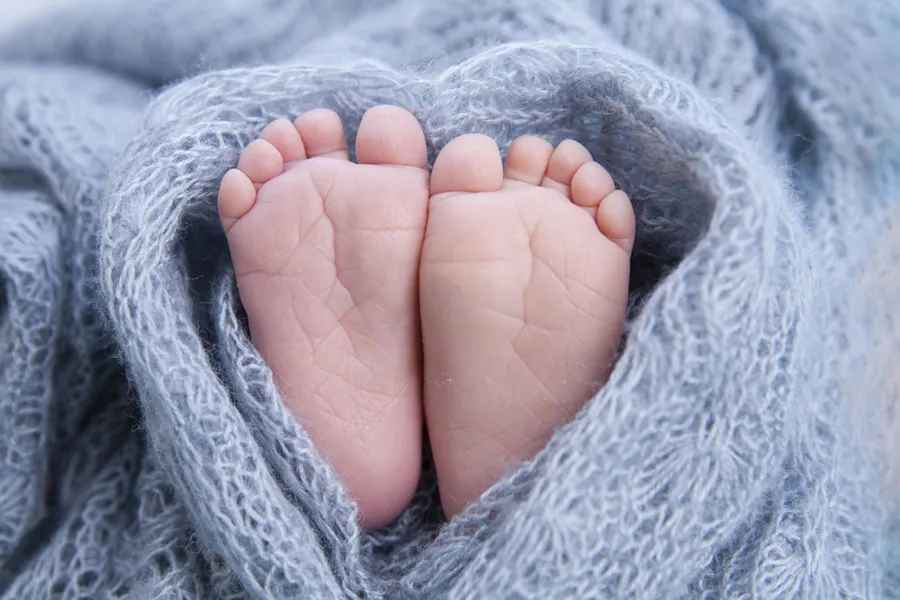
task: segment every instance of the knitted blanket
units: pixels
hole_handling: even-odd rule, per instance
[[[553,598],[900,598],[899,487],[890,486],[891,399],[898,395],[900,268],[900,6],[886,0],[465,0],[264,0],[73,0],[65,10],[0,37],[0,597],[6,599]],[[215,206],[218,181],[267,122],[321,106],[344,117],[351,139],[365,110],[381,102],[405,106],[422,122],[432,157],[458,134],[484,132],[504,147],[523,133],[583,142],[633,200],[638,220],[629,316],[618,365],[608,383],[535,459],[521,465],[450,522],[443,522],[429,464],[413,502],[394,524],[372,533],[359,530],[355,505],[279,398],[271,373],[248,339]]]

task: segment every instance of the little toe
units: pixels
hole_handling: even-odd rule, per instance
[[[550,159],[554,152],[554,147],[547,141],[541,138],[533,136],[522,136],[515,140],[510,146],[504,170],[504,177],[508,180],[516,181],[535,186],[541,185],[549,164]]]
[[[592,157],[589,151],[581,144],[573,140],[565,140],[558,145],[550,158],[546,173],[542,182],[543,187],[557,190],[567,197],[571,197],[570,186],[573,178],[578,170],[587,163],[592,162]]]
[[[436,159],[431,176],[431,192],[433,196],[441,194],[466,192],[475,193],[499,191],[503,184],[503,164],[496,142],[490,137],[479,134],[469,134],[458,137],[447,144]]]
[[[629,197],[622,190],[615,190],[603,199],[597,208],[596,221],[598,228],[603,235],[616,244],[629,255],[633,249],[635,234],[635,215]]]
[[[302,140],[307,158],[326,157],[344,160],[349,160],[349,153],[343,125],[340,117],[334,111],[326,109],[316,109],[302,115],[295,120],[294,125]]]
[[[260,134],[260,139],[266,140],[276,148],[281,155],[284,162],[287,163],[301,160],[306,158],[306,154],[304,145],[299,133],[292,123],[286,119],[279,119],[268,125]]]
[[[409,111],[396,106],[385,105],[375,107],[367,111],[361,121],[356,143],[356,156],[358,164],[410,166],[423,169],[427,167],[427,147],[423,131],[417,119]]]
[[[255,186],[245,173],[237,169],[232,169],[224,176],[220,187],[218,201],[218,208],[221,222],[226,234],[230,232],[235,223],[250,211],[255,203],[257,194]]]
[[[278,149],[268,141],[261,139],[257,139],[250,143],[243,152],[239,160],[237,168],[247,176],[253,184],[263,184],[276,177],[284,172],[284,160]]]

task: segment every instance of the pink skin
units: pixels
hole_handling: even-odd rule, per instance
[[[392,521],[410,500],[420,475],[422,427],[421,390],[421,338],[418,308],[418,262],[425,228],[429,180],[425,139],[415,118],[397,107],[379,107],[368,112],[361,124],[357,142],[357,163],[350,162],[341,121],[332,111],[317,110],[302,116],[295,122],[275,121],[245,150],[237,169],[228,173],[221,184],[219,207],[235,266],[241,300],[249,316],[252,339],[273,372],[286,403],[339,475],[360,507],[361,525],[374,529]]]
[[[244,152],[237,167],[223,178],[218,206],[235,265],[241,298],[249,316],[253,342],[272,369],[286,403],[359,504],[361,525],[369,530],[388,524],[405,508],[418,482],[423,421],[427,419],[445,511],[451,517],[517,463],[534,455],[558,426],[568,421],[603,381],[622,331],[634,221],[628,197],[616,191],[608,174],[579,144],[568,140],[555,149],[539,138],[519,138],[510,149],[505,172],[495,143],[484,136],[462,136],[447,146],[436,161],[429,185],[425,139],[414,117],[400,108],[381,106],[366,113],[357,138],[357,163],[350,162],[341,122],[333,111],[314,110],[295,121],[274,121]]]
[[[420,271],[420,296],[425,355],[425,400],[427,423],[438,473],[443,508],[448,516],[455,515],[519,462],[529,459],[543,447],[556,429],[570,420],[607,379],[623,329],[628,289],[630,254],[634,237],[634,217],[627,195],[616,190],[610,176],[581,145],[568,139],[555,148],[539,138],[523,137],[512,143],[505,168],[492,139],[472,134],[454,140],[442,151],[433,168],[428,223]]]

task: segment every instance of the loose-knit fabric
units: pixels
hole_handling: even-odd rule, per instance
[[[899,486],[890,488],[890,404],[898,392],[900,277],[900,5],[886,0],[330,0],[72,0],[68,7],[0,39],[0,598],[242,599],[899,598],[900,590]],[[270,372],[248,338],[215,205],[220,179],[267,122],[323,106],[341,114],[352,139],[365,110],[382,102],[403,106],[420,119],[432,158],[455,136],[476,132],[494,137],[502,149],[523,134],[582,141],[633,200],[638,223],[627,331],[612,379],[534,460],[522,464],[450,523],[443,523],[428,453],[418,494],[397,522],[375,533],[360,532],[355,505],[280,400]]]

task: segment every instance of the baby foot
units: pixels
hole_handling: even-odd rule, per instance
[[[421,348],[417,277],[429,196],[426,143],[420,125],[410,113],[397,107],[381,106],[367,112],[360,125],[356,147],[358,164],[350,162],[341,119],[333,111],[313,110],[292,123],[282,119],[271,124],[245,150],[236,169],[226,174],[220,188],[219,211],[234,263],[240,296],[248,315],[252,341],[271,368],[284,399],[359,505],[363,527],[376,528],[392,521],[408,503],[418,482],[421,457]]]
[[[450,517],[480,495],[516,463],[534,457],[558,427],[568,422],[607,379],[623,328],[628,291],[630,254],[634,236],[634,215],[627,195],[615,189],[612,179],[583,146],[568,139],[555,149],[546,141],[532,137],[521,137],[511,146],[505,170],[497,146],[490,138],[473,134],[454,140],[441,152],[432,170],[430,207],[420,273],[420,296],[425,358],[425,410],[444,511]]]

